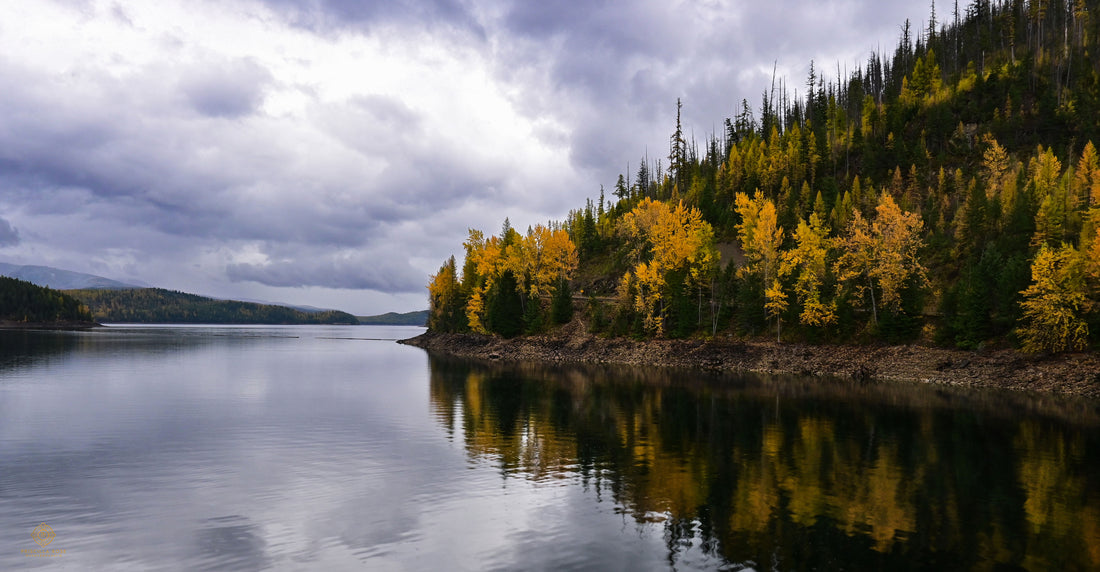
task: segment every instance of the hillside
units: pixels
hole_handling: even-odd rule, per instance
[[[0,263],[0,276],[6,276],[30,282],[39,286],[48,287],[57,290],[86,289],[111,289],[134,288],[138,285],[124,283],[99,276],[60,269],[46,266],[28,265],[16,265],[4,263]]]
[[[388,325],[411,326],[426,326],[428,321],[428,310],[403,313],[389,312],[381,315],[369,316],[362,316],[358,317],[359,321],[361,325]]]
[[[0,275],[0,323],[7,325],[30,325],[72,325],[76,324],[91,325],[91,316],[87,308],[76,298],[54,290],[38,286],[25,281]]]
[[[107,290],[70,290],[65,293],[84,302],[90,309],[92,315],[97,321],[121,323],[192,323],[215,324],[359,324],[358,320],[352,315],[338,311],[306,312],[281,306],[226,300],[218,300],[191,294],[154,288]]]
[[[782,341],[877,343],[924,342],[967,349],[1012,346],[1035,352],[1072,351],[1095,347],[1100,333],[1100,152],[1100,39],[1100,2],[974,2],[940,26],[933,14],[928,28],[915,31],[907,21],[893,53],[876,52],[849,76],[826,78],[812,62],[808,76],[796,91],[784,77],[775,79],[756,110],[744,99],[739,112],[701,142],[687,139],[678,101],[667,157],[643,157],[636,172],[620,175],[610,194],[569,213],[564,221],[518,233],[507,221],[498,237],[471,230],[464,263],[448,260],[431,280],[431,328],[436,331],[494,333],[506,336],[537,333],[564,322],[569,296],[583,292],[581,310],[591,331],[614,337],[770,337]],[[718,244],[745,256],[733,264],[722,264]]]

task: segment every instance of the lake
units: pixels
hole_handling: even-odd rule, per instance
[[[1100,403],[1049,396],[789,377],[733,376],[655,368],[573,367],[483,363],[438,357],[392,342],[423,331],[405,327],[222,327],[115,326],[84,332],[0,332],[0,569],[116,570],[1093,570],[1100,569]]]

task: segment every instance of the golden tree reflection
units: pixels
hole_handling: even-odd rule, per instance
[[[497,464],[507,475],[534,480],[575,480],[593,486],[640,522],[664,521],[671,551],[680,535],[703,535],[701,545],[731,562],[769,562],[776,557],[788,567],[828,567],[829,558],[850,558],[850,566],[918,568],[943,564],[950,568],[992,569],[1003,562],[1031,569],[1100,569],[1100,425],[1094,405],[1057,404],[1016,419],[1023,407],[1010,399],[938,392],[922,388],[864,385],[817,380],[746,378],[706,380],[680,371],[597,368],[546,369],[533,366],[480,364],[432,358],[431,401],[436,419],[461,439],[472,458]]]

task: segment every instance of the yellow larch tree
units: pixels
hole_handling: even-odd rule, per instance
[[[745,193],[738,193],[735,200],[735,208],[742,220],[736,227],[740,241],[748,263],[742,271],[759,273],[765,285],[769,285],[778,273],[780,258],[780,249],[783,239],[783,228],[778,225],[776,207],[770,199],[765,198],[758,190],[750,200]]]
[[[717,266],[718,256],[714,243],[713,230],[709,223],[703,220],[701,212],[680,202],[674,205],[646,198],[620,220],[618,232],[632,245],[632,254],[636,263],[629,277],[624,277],[624,283],[632,287],[634,309],[642,313],[646,331],[655,336],[664,333],[664,311],[663,302],[668,296],[666,279],[670,271],[684,270],[690,280],[688,286],[700,288],[709,281]]]
[[[489,292],[504,263],[502,240],[498,237],[492,236],[486,239],[480,230],[469,229],[468,239],[463,244],[466,250],[467,264],[475,273],[476,280],[470,286],[470,298],[467,304],[466,313],[469,326],[472,331],[484,334],[489,332],[485,320],[486,303]]]
[[[524,278],[527,282],[525,290],[529,300],[537,301],[550,294],[556,284],[563,279],[567,280],[571,278],[579,263],[577,249],[565,229],[552,230],[540,224],[532,228],[509,249],[507,266],[518,277]]]
[[[780,280],[776,277],[771,286],[765,289],[765,311],[767,316],[776,319],[777,337],[777,342],[781,341],[781,332],[782,314],[788,309],[788,302],[787,295],[784,291]]]
[[[1100,228],[1100,158],[1092,142],[1090,140],[1086,145],[1074,172],[1073,193],[1075,204],[1084,214],[1082,218],[1082,244],[1086,244],[1094,234],[1094,230]]]
[[[832,247],[832,242],[828,237],[828,231],[816,213],[811,213],[808,220],[800,221],[795,233],[796,248],[783,253],[780,271],[782,275],[796,274],[794,289],[802,309],[799,320],[802,324],[819,327],[837,322],[835,301],[829,304],[823,303],[821,299],[821,289],[828,268],[827,261],[829,251]]]
[[[873,272],[878,281],[881,292],[881,304],[883,308],[896,309],[900,304],[900,293],[909,277],[915,277],[922,283],[927,282],[926,271],[919,261],[918,254],[923,244],[920,234],[924,223],[916,213],[902,211],[889,195],[884,194],[876,208],[876,217],[872,224],[872,233],[875,237],[879,248],[876,268]]]
[[[874,221],[869,224],[856,210],[840,243],[842,252],[835,265],[838,280],[853,290],[859,299],[867,294],[871,300],[873,320],[876,324],[878,307],[896,311],[900,305],[902,290],[909,279],[914,277],[924,284],[927,280],[926,271],[918,259],[918,252],[923,243],[920,234],[924,224],[916,214],[903,211],[888,193],[883,192],[876,208]],[[876,299],[876,288],[879,294]]]
[[[1089,331],[1085,317],[1091,308],[1085,278],[1085,260],[1073,246],[1065,244],[1055,249],[1043,244],[1031,265],[1032,283],[1023,293],[1021,325],[1018,331],[1025,351],[1034,353],[1083,350],[1087,346]]]
[[[429,293],[429,315],[428,326],[431,330],[452,332],[464,330],[465,320],[459,316],[465,312],[463,296],[457,276],[455,259],[452,255],[436,274],[431,276],[428,287]]]

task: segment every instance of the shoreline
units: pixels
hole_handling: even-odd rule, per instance
[[[428,352],[494,361],[666,366],[738,373],[789,374],[811,377],[831,377],[861,381],[896,381],[971,388],[991,388],[1076,396],[1100,399],[1100,356],[1093,352],[1040,356],[1025,354],[1015,350],[969,351],[913,345],[891,346],[818,345],[756,341],[714,340],[637,340],[622,338],[603,338],[581,331],[580,325],[569,324],[559,333],[506,339],[495,336],[472,334],[448,334],[429,331],[398,343],[421,348]]]
[[[0,320],[0,330],[82,330],[103,327],[103,324],[96,322],[70,321],[48,322],[26,322],[6,321]]]

